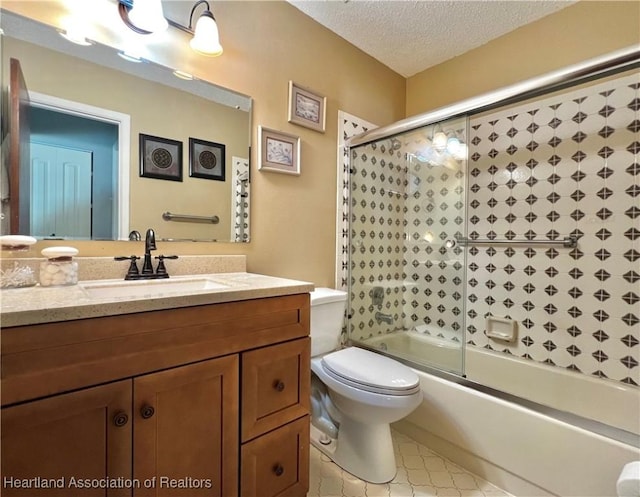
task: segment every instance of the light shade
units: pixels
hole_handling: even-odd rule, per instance
[[[133,6],[128,13],[129,22],[137,28],[151,33],[165,30],[168,26],[168,22],[164,16],[162,7],[161,0],[134,0]]]
[[[201,15],[196,24],[193,37],[190,43],[191,48],[198,53],[207,56],[218,56],[223,53],[223,49],[220,43],[218,28],[215,20],[211,12],[207,10]]]

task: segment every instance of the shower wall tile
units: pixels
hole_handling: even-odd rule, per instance
[[[514,245],[508,248],[477,245],[470,248],[467,264],[466,340],[469,345],[482,347],[587,374],[635,385],[640,383],[640,189],[640,75],[635,73],[470,119],[467,234],[472,238],[555,240],[571,234],[579,239],[577,248]],[[487,338],[484,319],[487,314],[509,317],[519,322],[518,342],[506,343]]]
[[[395,150],[390,140],[356,148],[357,155],[343,165],[343,222],[350,211],[352,231],[342,228],[342,285],[351,280],[351,339],[358,340],[401,329],[429,326],[426,331],[454,341],[466,340],[467,344],[629,384],[640,384],[640,75],[635,73],[472,118],[469,124],[469,161],[451,169],[427,166],[411,157],[410,139]],[[575,250],[556,246],[469,246],[466,264],[460,247],[444,250],[444,242],[464,233],[473,238],[552,240],[572,234],[580,240]],[[519,335],[513,344],[487,338],[485,320],[488,314],[508,317],[519,322]],[[370,291],[376,285],[382,286],[386,295],[382,306],[373,306]],[[375,311],[393,315],[393,324],[376,323]],[[348,269],[345,254],[351,250],[351,264]],[[352,206],[348,204],[347,185],[351,189]],[[343,131],[350,129],[348,118]]]
[[[336,288],[347,291],[348,287],[349,261],[349,224],[351,177],[350,170],[351,170],[349,150],[346,144],[347,140],[355,136],[377,127],[373,124],[343,111],[339,110],[338,115],[339,120],[338,129],[338,140],[341,157],[338,163],[337,179],[338,205],[336,223],[337,232],[336,269]]]
[[[351,253],[350,280],[352,284],[351,338],[357,341],[390,332],[418,327],[458,342],[462,342],[464,297],[464,272],[463,251],[459,247],[444,249],[446,240],[452,240],[463,233],[465,212],[464,193],[464,172],[459,161],[447,161],[449,168],[429,166],[408,155],[407,143],[396,142],[399,148],[392,148],[393,141],[386,140],[357,148],[352,157],[350,181],[352,194],[351,225]],[[385,293],[384,302],[379,306],[373,304],[371,292],[375,286],[382,287]],[[376,322],[375,315],[378,311],[392,316],[393,323]]]
[[[234,195],[232,203],[232,208],[234,223],[233,229],[231,235],[234,241],[238,242],[242,241],[247,242],[250,240],[250,222],[249,218],[250,206],[250,167],[248,159],[232,156],[232,183],[234,190]]]
[[[404,240],[404,231],[407,223],[405,198],[409,189],[403,153],[386,143],[374,143],[352,150],[350,182],[352,194],[350,235],[351,245],[350,279],[351,283],[350,335],[353,340],[363,340],[379,334],[387,333],[403,327],[405,279],[403,264]],[[381,305],[373,305],[372,293],[375,287],[381,287],[385,295]],[[377,311],[391,316],[392,323],[378,322],[375,318]]]

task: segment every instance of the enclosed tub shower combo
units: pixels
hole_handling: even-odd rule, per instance
[[[626,463],[640,459],[639,343],[640,339],[640,91],[639,50],[634,47],[382,128],[348,139],[340,184],[344,185],[339,215],[342,288],[349,292],[345,339],[352,345],[378,352],[412,366],[420,377],[424,400],[398,427],[512,492],[523,495],[616,495],[616,481]]]

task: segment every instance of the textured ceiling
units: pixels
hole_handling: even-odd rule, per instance
[[[575,0],[487,0],[481,1],[461,0],[287,0],[294,6],[318,22],[403,76],[408,77],[430,67],[480,46],[504,34],[575,3]]]

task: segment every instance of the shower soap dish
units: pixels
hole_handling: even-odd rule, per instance
[[[517,321],[507,318],[495,316],[487,316],[486,321],[486,335],[491,338],[509,342],[514,342],[517,337]]]

